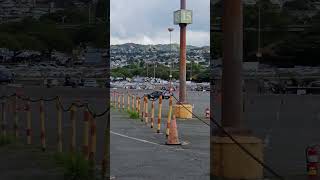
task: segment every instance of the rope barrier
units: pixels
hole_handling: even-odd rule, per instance
[[[27,102],[26,110],[27,116],[27,127],[26,131],[27,139],[27,143],[29,146],[32,142],[32,124],[31,109],[30,102]]]
[[[11,110],[8,112],[13,113],[13,128],[15,137],[19,138],[19,130],[18,126],[19,116],[19,112],[24,112],[26,116],[26,144],[31,145],[32,143],[32,124],[31,103],[39,103],[39,107],[38,111],[40,114],[40,142],[42,151],[46,151],[47,146],[46,143],[46,123],[45,102],[55,102],[57,113],[57,117],[56,121],[57,125],[57,141],[56,139],[57,147],[57,152],[61,153],[62,151],[63,140],[62,131],[62,116],[63,112],[69,112],[70,114],[71,127],[70,146],[70,151],[73,153],[77,151],[76,136],[76,120],[77,122],[76,113],[77,109],[83,108],[83,130],[82,151],[85,159],[89,161],[93,168],[95,165],[95,159],[97,148],[97,130],[96,119],[104,116],[111,111],[107,103],[107,108],[100,112],[93,111],[89,103],[82,103],[78,101],[72,101],[70,105],[64,106],[60,96],[45,98],[31,98],[27,96],[23,96],[13,93],[14,94],[0,96],[1,104],[1,121],[0,123],[2,136],[7,136],[7,124],[6,109]],[[104,138],[106,138],[103,142],[104,152],[102,162],[102,167],[101,171],[103,175],[105,175],[109,160],[109,144],[110,140],[109,138],[110,118],[106,118],[106,126],[104,129]],[[121,94],[117,95],[118,99],[119,111],[121,108]],[[122,109],[125,110],[124,98],[124,94],[122,94]],[[113,97],[115,108],[116,106],[116,97]],[[130,107],[128,103],[128,108]]]

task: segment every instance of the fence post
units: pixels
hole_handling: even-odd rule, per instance
[[[116,109],[116,92],[114,90],[113,95],[113,105]]]
[[[46,149],[46,144],[45,129],[45,119],[44,106],[44,102],[42,99],[40,102],[40,119],[41,129],[41,133],[40,137],[41,139],[42,151],[45,151]]]
[[[105,175],[110,175],[110,170],[109,172],[110,164],[110,122],[109,120],[111,119],[108,119],[107,123],[105,127],[106,127],[104,131],[105,140],[104,144],[104,148],[102,164],[102,180],[106,180],[104,179],[109,178]],[[109,112],[107,116],[107,118],[110,118]]]
[[[59,96],[57,100],[56,100],[57,116],[57,148],[58,152],[62,153],[62,111],[60,105],[60,98]]]
[[[118,105],[117,92],[114,92],[114,108],[117,109]]]
[[[124,112],[125,110],[125,96],[123,92],[122,97],[122,108]]]
[[[169,135],[170,125],[171,121],[172,109],[172,96],[170,96],[169,101],[169,109],[167,122],[166,133],[166,137],[170,136]]]
[[[132,95],[132,110],[134,113],[135,109],[135,97],[136,96]]]
[[[160,133],[161,125],[161,121],[162,107],[162,95],[160,95],[159,98],[159,102],[158,117],[158,122],[157,133]]]
[[[71,128],[71,144],[70,149],[71,153],[74,153],[76,149],[76,107],[73,103],[71,106],[70,112]]]
[[[140,107],[139,102],[140,98],[137,96],[136,97],[136,106],[135,104],[136,108],[136,112],[138,112],[138,116],[140,116],[139,113],[139,107]]]
[[[118,97],[118,108],[120,112],[121,110],[121,94],[119,92]]]
[[[148,124],[148,101],[147,96],[144,97],[145,101],[145,123]]]
[[[137,97],[137,111],[138,117],[140,117],[141,105],[141,101],[140,97]],[[143,121],[143,119],[140,120]]]
[[[2,134],[5,138],[7,134],[6,129],[7,122],[6,121],[6,106],[5,99],[2,103],[2,120],[1,124]]]
[[[142,119],[141,117],[142,120],[142,122],[145,116],[145,106],[146,100],[144,95],[143,97],[143,105],[141,115]]]
[[[154,102],[152,99],[151,103],[152,101],[151,108],[151,128],[155,127],[154,126]]]
[[[83,153],[86,160],[88,160],[89,156],[89,122],[90,114],[87,108],[86,110],[85,108],[84,113],[84,123],[83,121],[84,125],[83,140]]]
[[[32,123],[31,108],[30,103],[28,100],[26,106],[27,123],[26,136],[27,134],[27,143],[29,146],[32,142]]]
[[[110,92],[110,106],[114,105],[113,104],[113,92]]]
[[[18,138],[19,134],[18,127],[18,116],[17,107],[17,103],[18,97],[16,96],[15,95],[13,104],[14,120],[14,126],[15,138]]]
[[[96,146],[96,122],[94,118],[93,119],[92,114],[89,115],[90,129],[90,144],[89,148],[90,152],[89,156],[89,160],[94,164],[95,160]]]
[[[127,110],[130,111],[130,94],[128,92],[127,97]]]

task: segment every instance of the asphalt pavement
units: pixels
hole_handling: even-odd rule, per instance
[[[161,132],[160,134],[156,133],[155,129],[151,129],[149,124],[147,125],[139,119],[129,119],[127,112],[120,112],[117,110],[112,110],[111,115],[111,138],[110,153],[111,159],[111,174],[115,179],[128,180],[164,180],[162,179],[173,180],[179,179],[192,180],[196,179],[201,180],[209,180],[209,171],[210,167],[209,160],[210,155],[209,146],[209,127],[198,120],[177,120],[178,131],[181,145],[175,146],[171,146],[165,145],[166,140],[165,133],[165,124],[166,118],[163,118],[162,123]]]

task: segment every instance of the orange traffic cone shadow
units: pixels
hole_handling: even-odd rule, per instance
[[[173,113],[173,117],[171,121],[170,126],[169,135],[167,139],[166,145],[181,145],[180,141],[179,143],[178,133],[176,121],[176,118],[174,114]]]

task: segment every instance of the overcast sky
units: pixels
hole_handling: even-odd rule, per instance
[[[175,28],[175,31],[172,33],[173,43],[179,43],[179,26],[173,24],[173,11],[180,9],[180,0],[111,0],[111,44],[135,43],[142,44],[169,44],[169,33],[167,29],[169,27]],[[209,13],[210,7],[209,0],[187,0],[187,9],[193,10],[193,24],[188,26],[187,37],[187,45],[205,46],[210,44],[210,20]]]

